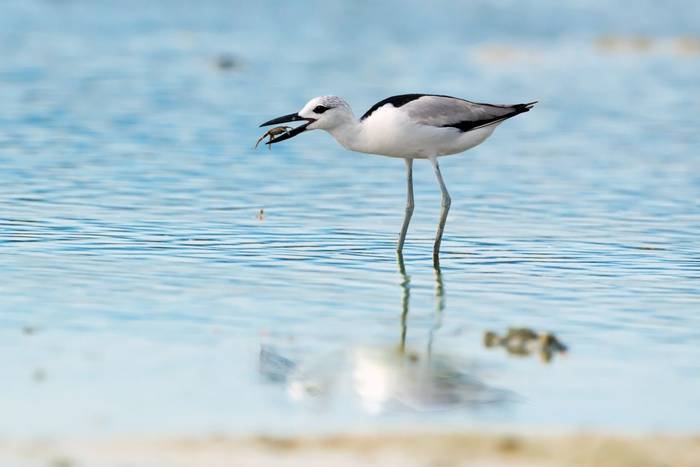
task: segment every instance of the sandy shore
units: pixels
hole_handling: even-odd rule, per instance
[[[626,437],[591,435],[535,436],[482,434],[412,434],[408,435],[356,435],[298,438],[235,438],[219,437],[197,438],[141,439],[33,441],[0,441],[0,466],[91,467],[253,467],[264,466],[287,467],[363,466],[402,467],[464,467],[517,466],[521,467],[578,466],[642,467],[649,466],[700,467],[700,437],[668,437],[664,436]]]

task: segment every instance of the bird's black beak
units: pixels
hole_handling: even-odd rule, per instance
[[[260,127],[297,121],[305,121],[305,123],[267,142],[268,145],[280,142],[291,138],[305,131],[308,125],[315,121],[315,119],[308,118],[304,118],[298,115],[298,113],[294,113],[287,115],[270,120],[260,125]]]
[[[266,126],[297,121],[306,120],[298,115],[298,113],[293,113],[288,115],[287,115],[270,120],[260,125],[261,128]]]

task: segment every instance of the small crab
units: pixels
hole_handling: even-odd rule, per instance
[[[259,144],[265,137],[269,137],[267,144],[269,145],[269,149],[271,150],[271,146],[269,143],[276,137],[287,133],[294,128],[287,126],[279,126],[277,127],[273,127],[260,137],[256,143],[254,148],[257,148]]]

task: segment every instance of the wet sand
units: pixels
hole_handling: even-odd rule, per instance
[[[453,434],[340,435],[336,436],[276,438],[271,437],[241,438],[219,436],[199,437],[85,440],[0,441],[0,465],[64,467],[122,467],[126,466],[171,467],[231,467],[245,466],[308,467],[321,466],[444,467],[461,467],[516,466],[520,467],[581,466],[640,467],[651,466],[700,467],[700,436],[609,436],[585,434],[573,435],[517,435],[464,433]]]

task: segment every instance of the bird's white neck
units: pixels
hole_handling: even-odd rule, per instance
[[[362,126],[361,122],[354,118],[345,121],[341,124],[331,129],[327,130],[341,145],[347,149],[360,152],[367,152],[361,136],[362,130]]]

